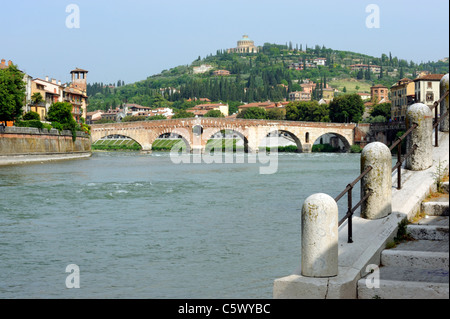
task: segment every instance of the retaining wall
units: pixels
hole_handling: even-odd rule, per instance
[[[55,129],[50,130],[24,127],[5,127],[0,129],[0,156],[31,155],[59,154],[76,153],[91,153],[91,140],[89,135],[82,132],[77,132],[77,136],[74,142],[71,131],[62,131],[61,133]]]

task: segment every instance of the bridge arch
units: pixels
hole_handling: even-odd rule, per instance
[[[260,147],[264,139],[265,139],[269,138],[275,134],[276,134],[277,139],[279,135],[282,134],[288,137],[291,141],[295,143],[297,148],[297,152],[303,152],[303,147],[300,139],[297,135],[290,131],[285,129],[271,129],[259,142],[258,146]]]
[[[149,142],[152,146],[154,144],[156,140],[166,135],[169,135],[176,136],[185,143],[186,147],[186,151],[190,152],[192,148],[192,144],[191,137],[192,133],[188,130],[183,128],[165,128],[165,129],[158,131],[153,134],[149,140]]]
[[[225,127],[218,128],[212,127],[209,127],[205,128],[202,134],[202,144],[205,150],[208,151],[207,145],[208,141],[212,139],[213,137],[219,133],[223,134],[230,133],[234,135],[236,135],[243,140],[244,148],[244,152],[248,152],[249,150],[249,145],[248,138],[240,129],[235,127],[231,128]]]
[[[350,143],[346,137],[338,133],[330,131],[326,133],[319,136],[316,136],[312,142],[313,145],[317,143],[318,141],[321,145],[321,139],[325,141],[323,143],[328,142],[332,147],[337,148],[342,152],[349,152],[351,147]]]
[[[92,144],[95,148],[97,146],[98,149],[108,149],[109,144],[110,145],[118,146],[120,145],[125,146],[132,147],[137,150],[134,145],[137,144],[139,147],[139,149],[142,149],[143,147],[139,142],[132,138],[124,135],[115,134],[111,134],[103,137],[92,142]]]

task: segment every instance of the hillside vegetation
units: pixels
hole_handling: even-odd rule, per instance
[[[369,92],[372,85],[380,83],[389,87],[403,77],[415,78],[421,71],[428,71],[432,73],[448,73],[449,67],[448,61],[416,63],[395,57],[390,52],[379,57],[374,57],[354,52],[333,50],[322,46],[311,48],[299,46],[293,47],[292,43],[282,45],[265,43],[258,54],[235,54],[220,50],[204,58],[199,58],[188,65],[177,66],[169,70],[164,70],[159,74],[153,75],[144,80],[126,85],[121,80],[113,84],[96,83],[88,84],[89,111],[100,109],[104,110],[117,107],[125,103],[133,103],[154,108],[161,107],[171,107],[176,110],[189,108],[199,102],[185,101],[189,99],[202,98],[229,103],[231,113],[237,110],[237,106],[247,102],[272,101],[280,101],[287,99],[289,92],[302,90],[300,84],[309,80],[318,84],[313,95],[313,100],[320,100],[322,87],[328,85],[339,90],[338,94],[360,92]],[[377,65],[383,67],[380,74],[352,71],[349,66],[357,63]],[[201,74],[193,74],[193,68],[203,64],[211,65],[213,69]],[[303,63],[307,62],[314,67],[307,67],[303,70],[296,70],[289,67],[294,63]],[[312,65],[313,60],[319,57],[328,59],[325,66]],[[213,70],[229,70],[230,76],[213,76]]]

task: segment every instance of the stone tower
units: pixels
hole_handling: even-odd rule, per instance
[[[70,72],[72,76],[72,86],[77,89],[82,90],[80,91],[86,92],[87,86],[87,82],[86,77],[88,72],[89,71],[77,68]]]

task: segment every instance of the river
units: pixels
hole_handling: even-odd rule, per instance
[[[290,274],[300,265],[300,216],[302,202],[311,194],[322,192],[334,197],[359,175],[360,154],[304,153],[300,154],[278,153],[277,171],[273,174],[260,174],[261,163],[249,160],[253,155],[236,154],[245,158],[244,163],[174,163],[168,153],[158,152],[147,154],[136,152],[95,152],[90,159],[0,167],[0,298],[268,298],[272,298],[273,280]],[[73,263],[78,266],[79,288],[67,289],[66,279],[73,274],[65,268]],[[345,215],[346,196],[339,203],[341,216]],[[355,196],[359,196],[359,183],[355,189]]]

